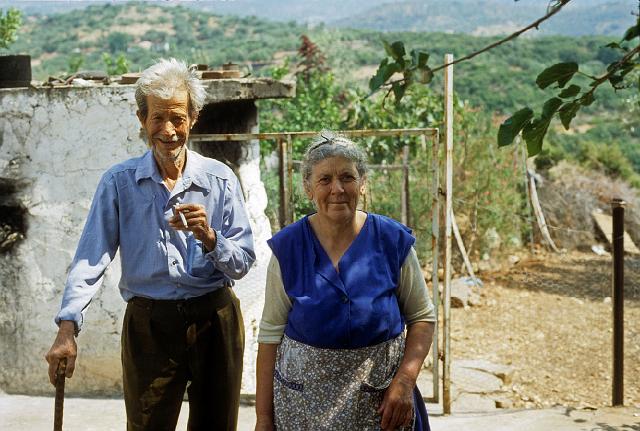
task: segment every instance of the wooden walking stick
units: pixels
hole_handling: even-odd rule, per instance
[[[56,371],[55,386],[56,390],[55,395],[54,420],[54,431],[62,431],[64,396],[66,374],[67,358],[62,358],[59,363]]]

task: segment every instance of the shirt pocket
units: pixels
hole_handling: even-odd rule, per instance
[[[187,272],[192,276],[202,278],[209,278],[214,274],[215,268],[212,261],[205,257],[204,247],[202,242],[196,239],[192,234],[187,237]]]

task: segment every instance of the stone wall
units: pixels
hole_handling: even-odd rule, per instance
[[[43,357],[53,341],[57,329],[53,321],[59,307],[67,270],[73,256],[99,178],[108,167],[123,160],[142,154],[146,149],[135,113],[134,90],[132,86],[102,86],[85,88],[41,88],[0,90],[0,221],[16,231],[12,241],[0,254],[0,389],[8,393],[52,394],[46,375],[47,365]],[[121,395],[120,334],[124,305],[117,288],[120,275],[119,255],[105,273],[103,286],[92,302],[86,315],[85,325],[78,339],[79,351],[76,374],[67,384],[67,393],[74,395]],[[259,147],[257,141],[241,144],[243,158],[237,159],[235,169],[241,180],[256,238],[258,260],[249,275],[236,284],[235,290],[242,302],[247,338],[242,392],[254,393],[256,332],[262,306],[268,249],[265,242],[272,232],[265,214],[266,196],[259,172]],[[291,97],[295,91],[293,86],[270,86],[271,94],[252,94],[249,83],[234,83],[244,90],[232,92],[232,98],[251,100],[257,97]],[[254,115],[245,132],[257,131],[257,119]],[[214,94],[225,94],[217,81]]]

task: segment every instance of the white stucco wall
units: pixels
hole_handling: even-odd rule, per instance
[[[26,238],[9,252],[0,255],[0,390],[12,393],[52,393],[46,374],[46,363],[43,356],[51,345],[57,330],[53,319],[58,310],[67,270],[73,256],[100,175],[111,165],[143,153],[147,149],[139,134],[139,124],[136,119],[133,87],[110,87],[0,90],[0,177],[20,180],[20,187],[15,197],[28,209]],[[94,299],[86,315],[85,325],[78,339],[79,355],[75,376],[67,383],[67,394],[119,395],[121,391],[120,334],[124,305],[117,288],[120,272],[119,255],[105,273],[103,286]],[[258,142],[246,146],[253,158],[242,162],[239,169],[256,238],[258,261],[248,276],[237,284],[235,289],[242,302],[247,338],[242,392],[252,394],[255,390],[254,375],[257,327],[263,302],[266,262],[269,252],[265,242],[271,233],[268,220],[265,216],[266,193],[260,179]]]

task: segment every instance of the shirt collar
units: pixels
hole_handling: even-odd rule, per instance
[[[202,168],[201,156],[187,148],[187,156],[186,165],[181,180],[186,190],[192,183],[205,190],[212,190],[207,178]],[[149,177],[158,183],[162,183],[162,178],[160,174],[152,151],[148,150],[143,157],[136,170],[135,178],[136,182]]]
[[[142,179],[150,178],[158,183],[162,183],[162,178],[160,174],[151,150],[148,150],[143,156],[138,165],[136,169],[135,179],[138,184]]]
[[[204,171],[202,164],[201,156],[197,153],[187,149],[187,156],[186,165],[182,177],[185,189],[189,187],[192,183],[205,190],[211,190],[211,188],[207,177]]]

